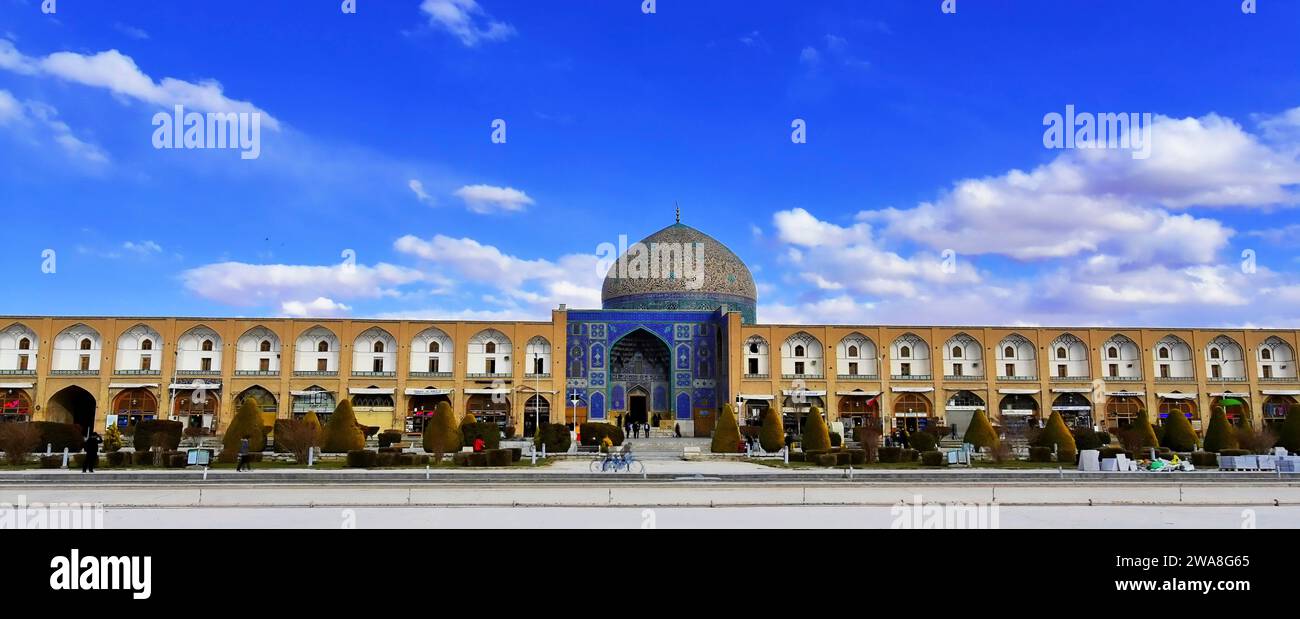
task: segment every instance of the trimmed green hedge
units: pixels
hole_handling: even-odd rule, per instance
[[[1296,453],[1300,453],[1300,405],[1291,405],[1288,409],[1286,418],[1278,432],[1278,444],[1286,448],[1289,452]]]
[[[1212,452],[1202,451],[1196,451],[1191,453],[1190,459],[1193,465],[1197,467],[1201,467],[1210,468],[1218,466],[1218,455]]]
[[[565,453],[571,448],[572,438],[570,432],[565,424],[544,424],[536,434],[534,438],[534,444],[539,450],[544,445],[548,453]]]
[[[946,466],[947,463],[943,453],[937,450],[929,450],[921,453],[921,462],[923,466],[936,467]]]
[[[450,404],[444,401],[439,403],[436,407],[432,418],[427,420],[423,429],[422,446],[427,453],[440,454],[456,453],[463,444],[463,437],[460,425],[456,423],[453,410]]]
[[[501,436],[501,431],[497,424],[490,422],[475,422],[471,424],[461,424],[460,429],[463,436],[462,445],[466,447],[472,447],[474,443],[475,439],[481,438],[484,443],[484,449],[489,450],[498,449],[500,444]]]
[[[878,459],[882,463],[897,463],[902,461],[902,457],[903,449],[900,447],[882,447],[877,450]]]
[[[346,465],[349,468],[375,468],[379,462],[379,454],[375,452],[363,449],[353,450],[347,452]]]
[[[62,452],[65,447],[71,452],[78,452],[83,450],[84,440],[76,425],[72,424],[40,421],[41,422],[30,422],[40,431],[40,441],[35,451],[44,452],[48,444],[52,452]]]
[[[160,447],[166,451],[174,451],[178,449],[184,428],[184,424],[180,421],[162,420],[144,420],[137,424],[134,436],[134,445],[136,450],[148,450],[154,447]]]
[[[223,448],[223,453],[237,454],[240,449],[242,439],[247,436],[249,443],[249,452],[261,452],[265,447],[265,433],[263,423],[261,407],[252,397],[244,399],[236,414],[225,430],[222,440]]]
[[[1029,461],[1038,463],[1051,462],[1052,460],[1052,451],[1050,448],[1039,446],[1032,446],[1029,450]]]

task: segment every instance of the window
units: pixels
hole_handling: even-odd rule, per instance
[[[373,371],[378,373],[384,371],[384,359],[373,359]]]
[[[1010,346],[1004,347],[1004,358],[1015,358],[1015,353],[1014,348]]]
[[[1118,364],[1108,364],[1108,376],[1113,378],[1119,376]]]
[[[954,346],[952,349],[952,358],[962,358],[962,349],[958,346]]]
[[[1005,365],[1005,375],[1010,377],[1011,376],[1015,376],[1015,366],[1012,362]]]
[[[1213,378],[1221,378],[1221,368],[1219,364],[1215,364],[1211,366],[1211,374]]]
[[[153,342],[149,339],[144,339],[141,344],[141,350],[153,350]]]
[[[147,356],[141,358],[140,369],[143,371],[147,371],[151,370],[151,364],[152,358]]]
[[[903,376],[911,376],[912,372],[911,371],[911,363],[900,363],[900,374]]]
[[[753,354],[758,354],[759,350],[759,347],[757,343],[751,343],[749,346],[749,352]]]
[[[911,350],[909,346],[900,347],[899,356],[905,358],[910,358],[911,354]]]
[[[1261,352],[1261,358],[1264,360],[1271,360],[1272,358],[1271,349],[1262,349]]]
[[[89,355],[81,355],[79,361],[79,367],[80,371],[90,371],[90,359]]]
[[[797,345],[794,349],[794,357],[805,357],[805,347],[801,345]]]
[[[206,357],[201,359],[201,363],[200,370],[207,372],[212,370],[212,358]]]
[[[1220,352],[1218,348],[1214,348],[1210,350],[1210,359],[1220,359]]]
[[[440,344],[436,341],[430,341],[428,348],[428,352],[432,353],[436,353],[440,352]]]
[[[800,361],[794,363],[795,369],[795,375],[801,375],[805,374],[805,367],[804,362]]]
[[[212,340],[205,340],[202,342],[201,349],[203,351],[213,351],[213,344]]]
[[[953,376],[963,376],[963,364],[959,363],[953,363]]]
[[[1272,371],[1272,367],[1267,365],[1262,367],[1263,373],[1263,378],[1273,378]],[[24,359],[25,361],[25,356]]]
[[[755,358],[750,358],[752,359],[748,359],[748,374],[753,375],[757,375],[759,372],[759,360]]]
[[[541,375],[545,373],[544,368],[544,359],[540,358],[536,358],[534,361],[534,375]]]
[[[317,349],[318,352],[329,352],[329,345],[327,341],[323,341],[318,344]]]
[[[319,358],[317,361],[317,372],[324,372],[328,371],[328,358]]]
[[[1118,349],[1115,347],[1110,347],[1107,352],[1108,358],[1115,359],[1119,358]]]
[[[92,350],[92,344],[91,339],[87,338],[80,341],[80,350]]]
[[[373,353],[384,353],[384,343],[381,341],[376,341],[373,345]]]
[[[849,362],[849,375],[855,376],[859,375],[859,366],[857,362]]]
[[[29,338],[24,337],[19,341],[18,350],[29,350],[31,343]]]
[[[259,350],[262,352],[271,352],[271,342],[268,340],[262,340],[259,345]]]
[[[259,359],[259,372],[270,372],[269,365],[269,359]]]
[[[496,354],[496,342],[486,342],[484,349],[485,354]]]
[[[1161,378],[1170,378],[1170,364],[1160,364],[1159,369]]]
[[[429,373],[438,373],[439,369],[439,359],[436,358],[428,359],[429,363]]]
[[[1063,378],[1068,376],[1068,369],[1066,364],[1057,364],[1057,376]]]
[[[850,346],[848,349],[848,357],[853,358],[858,356],[858,346]]]
[[[1159,358],[1164,359],[1169,359],[1169,350],[1165,347],[1161,347],[1159,350]]]
[[[487,374],[496,374],[496,359],[486,359],[485,362],[485,370]],[[491,343],[488,343],[489,346],[495,346]]]
[[[29,368],[29,357],[26,355],[22,355],[18,357],[19,361],[19,371],[27,371]]]
[[[1056,350],[1056,355],[1058,359],[1065,359],[1067,356],[1066,348],[1062,347],[1058,347]]]

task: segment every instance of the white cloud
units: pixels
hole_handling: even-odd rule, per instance
[[[151,240],[146,240],[138,243],[131,241],[123,242],[122,249],[141,255],[147,255],[159,253],[163,251],[161,246],[157,243]]]
[[[81,161],[97,166],[108,163],[109,157],[101,148],[76,136],[70,127],[58,117],[58,111],[52,106],[34,101],[19,102],[9,91],[0,90],[0,126],[14,127],[20,132],[32,135],[44,133],[40,138],[33,138],[36,143],[48,139],[58,146],[73,159]]]
[[[151,37],[147,32],[142,29],[119,22],[114,23],[114,29],[123,34],[133,39],[140,40],[147,40]]]
[[[149,104],[168,107],[180,105],[202,112],[238,112],[261,113],[263,125],[271,129],[279,129],[278,120],[249,102],[229,98],[225,95],[221,84],[211,79],[197,83],[166,77],[157,82],[138,67],[132,58],[115,49],[88,55],[71,52],[55,52],[43,58],[28,57],[16,50],[10,41],[0,39],[0,68],[24,74],[43,74],[86,86],[102,89]]]
[[[506,40],[516,34],[515,28],[510,24],[493,19],[475,0],[423,0],[420,9],[427,15],[431,25],[445,30],[459,38],[462,44],[468,47],[474,47],[483,42],[494,42]]]
[[[281,304],[281,311],[285,316],[294,317],[332,317],[345,314],[350,311],[351,307],[324,297],[318,297],[310,302],[294,301],[286,301]]]
[[[201,297],[234,306],[250,306],[276,304],[327,295],[333,298],[374,298],[396,296],[400,286],[426,280],[425,275],[418,270],[382,263],[373,266],[357,264],[317,265],[254,264],[237,262],[224,262],[205,265],[183,272],[181,278],[185,287]]]
[[[481,287],[495,292],[489,300],[496,304],[520,308],[533,316],[563,303],[575,307],[599,307],[603,273],[598,272],[598,256],[579,254],[565,255],[554,261],[542,259],[528,260],[504,253],[496,247],[467,238],[453,238],[439,235],[427,240],[408,235],[395,240],[394,247],[399,252],[431,262],[444,274],[452,276],[466,286]]]
[[[800,55],[800,62],[806,65],[815,66],[820,62],[820,53],[814,47],[809,46],[802,48]]]
[[[416,179],[412,179],[408,181],[408,187],[416,196],[419,201],[432,205],[436,203],[436,201],[431,195],[427,193],[421,181]]]
[[[1172,119],[1156,115],[1152,130],[1152,153],[1148,160],[1135,160],[1124,150],[1071,150],[1028,172],[1014,169],[1000,176],[962,180],[937,200],[904,210],[892,209],[860,213],[861,220],[886,222],[886,235],[896,235],[937,248],[951,248],[962,253],[1004,255],[1023,260],[1069,257],[1092,252],[1111,253],[1138,262],[1157,260],[1186,264],[1210,262],[1234,233],[1217,220],[1170,212],[1191,207],[1264,207],[1297,203],[1294,186],[1300,182],[1300,165],[1295,156],[1269,147],[1231,121],[1212,114],[1198,119]]]
[[[482,184],[464,186],[453,193],[461,198],[472,212],[483,214],[498,212],[514,212],[523,211],[528,206],[534,204],[534,200],[522,191],[509,187],[499,187]]]

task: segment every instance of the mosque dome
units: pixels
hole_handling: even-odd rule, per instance
[[[628,247],[610,269],[603,283],[602,300],[604,309],[691,310],[715,310],[725,306],[728,310],[741,312],[743,322],[752,324],[755,320],[757,293],[752,274],[742,260],[727,247],[707,234],[679,222],[663,229]]]

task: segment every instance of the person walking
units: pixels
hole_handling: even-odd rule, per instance
[[[82,473],[93,473],[98,459],[98,451],[101,440],[99,433],[92,433],[84,443],[84,449],[85,453],[83,461]]]
[[[250,443],[248,435],[244,435],[241,440],[240,445],[238,461],[237,472],[241,472],[247,470],[251,470],[250,458],[249,454],[250,450]]]

